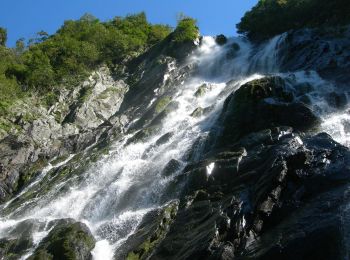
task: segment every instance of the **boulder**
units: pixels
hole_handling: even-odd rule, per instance
[[[196,108],[191,114],[191,116],[197,118],[202,116],[204,112],[204,109],[200,107]]]
[[[219,45],[225,45],[227,42],[227,37],[225,35],[221,34],[219,36],[218,34],[215,38],[216,43]]]
[[[208,91],[212,89],[213,88],[209,85],[204,83],[205,84],[200,85],[194,95],[198,98],[204,96]]]
[[[247,134],[275,126],[279,126],[283,125],[292,127],[299,130],[309,130],[317,126],[321,121],[306,104],[300,102],[294,101],[293,94],[285,89],[285,83],[283,79],[279,77],[266,77],[249,82],[243,85],[235,92],[229,96],[225,102],[221,117],[223,121],[224,130],[220,138],[220,142],[226,142],[235,141]]]
[[[95,240],[91,233],[89,229],[85,224],[75,221],[71,219],[63,219],[61,220],[49,222],[49,226],[54,226],[47,236],[42,240],[32,256],[28,259],[53,259],[72,260],[70,259],[82,260],[91,259],[91,251],[95,245]]]

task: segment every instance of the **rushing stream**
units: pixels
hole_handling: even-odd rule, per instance
[[[350,117],[345,108],[339,109],[332,107],[326,101],[330,91],[336,89],[332,84],[321,79],[316,72],[278,73],[277,46],[285,39],[283,35],[275,38],[265,45],[258,48],[241,38],[233,38],[224,46],[217,45],[212,37],[205,37],[197,51],[187,61],[198,64],[198,73],[176,86],[177,92],[171,100],[179,105],[165,118],[159,132],[143,141],[127,142],[136,134],[131,132],[125,135],[123,139],[117,141],[107,155],[79,177],[72,177],[59,182],[47,193],[22,203],[13,209],[10,205],[43,181],[46,173],[69,162],[74,155],[58,165],[49,165],[35,181],[12,200],[1,206],[3,211],[0,220],[0,237],[6,237],[17,224],[28,219],[34,219],[45,226],[52,219],[71,218],[83,222],[88,226],[98,241],[92,253],[95,259],[112,259],[114,251],[133,233],[146,213],[165,204],[178,194],[165,194],[176,175],[166,176],[161,172],[170,160],[174,159],[182,163],[176,173],[181,172],[187,164],[186,152],[190,150],[196,140],[205,139],[219,115],[224,101],[229,94],[246,82],[271,74],[279,75],[291,82],[286,86],[297,93],[309,83],[315,88],[308,95],[310,104],[324,121],[319,130],[328,132],[337,141],[350,147]],[[50,230],[43,228],[32,234],[36,246]],[[210,108],[210,113],[197,117],[190,116],[197,107]],[[196,97],[195,92],[204,82],[209,87],[203,95]],[[154,145],[160,138],[167,136],[160,145]],[[30,251],[23,259],[29,256],[34,251]],[[200,157],[200,146],[196,152]],[[236,57],[228,60],[229,55]],[[240,49],[233,52],[233,48]],[[11,208],[10,213],[5,210]],[[181,186],[176,191],[180,192]]]

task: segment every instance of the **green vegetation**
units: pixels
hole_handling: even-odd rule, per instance
[[[1,46],[5,46],[6,45],[7,37],[7,30],[4,28],[0,27],[0,44]]]
[[[17,58],[12,51],[12,50],[0,45],[0,94],[1,92],[0,99],[0,116],[6,114],[9,107],[19,98],[23,97],[23,92],[21,88],[17,83],[16,79],[6,77],[6,72],[10,65],[17,62]]]
[[[155,106],[155,112],[158,113],[162,112],[171,101],[171,97],[167,96],[165,96],[161,98],[157,102]]]
[[[128,253],[125,260],[139,260],[148,259],[151,254],[156,247],[165,236],[168,231],[169,227],[174,220],[176,216],[178,209],[178,202],[175,201],[167,205],[158,216],[154,219],[154,223],[152,223],[152,227],[149,231],[147,226],[145,226],[136,232],[136,237],[138,236],[144,240],[136,249]]]
[[[65,84],[74,85],[82,80],[93,69],[104,62],[110,65],[119,62],[143,51],[152,45],[160,41],[170,33],[170,27],[161,25],[152,25],[148,23],[145,14],[141,13],[136,15],[131,15],[124,18],[117,17],[109,22],[102,22],[90,15],[85,15],[77,21],[67,20],[55,35],[49,36],[44,32],[39,32],[37,38],[32,40],[27,50],[22,53],[23,45],[20,40],[17,45],[18,49],[17,53],[21,53],[18,62],[10,65],[6,72],[8,78],[14,77],[19,82],[27,88],[45,92],[60,84]]]
[[[246,13],[237,26],[239,33],[245,34],[250,38],[254,40],[264,40],[292,29],[297,29],[305,27],[314,27],[340,25],[350,23],[350,1],[346,0],[264,0],[260,0],[256,6],[250,11]]]
[[[157,24],[153,25],[148,22],[144,13],[129,15],[123,18],[117,17],[104,23],[91,15],[87,14],[75,21],[71,20],[65,21],[62,27],[52,36],[43,31],[38,32],[36,36],[25,44],[25,39],[19,39],[13,49],[5,46],[7,35],[6,29],[0,27],[0,116],[4,118],[9,116],[12,106],[25,98],[36,97],[40,98],[40,104],[50,107],[57,102],[61,88],[71,88],[77,85],[101,65],[105,64],[113,71],[117,71],[120,66],[127,65],[132,60],[160,42],[164,45],[176,46],[183,43],[192,42],[200,35],[194,19],[183,16],[179,19],[177,27],[173,32],[169,26]],[[88,95],[89,91],[78,99],[80,103]],[[161,102],[156,109],[161,110],[165,104]],[[3,129],[12,128],[7,124],[2,124]]]
[[[158,43],[171,33],[171,27],[164,25],[153,25],[148,22],[144,13],[129,15],[123,18],[118,17],[106,22],[102,22],[88,13],[76,21],[71,20],[65,21],[63,25],[55,34],[50,36],[44,31],[38,32],[35,38],[29,40],[27,46],[23,38],[18,40],[15,48],[6,48],[7,33],[6,29],[0,27],[0,116],[6,115],[10,107],[17,99],[21,99],[34,92],[43,98],[43,102],[48,106],[54,104],[58,97],[60,86],[69,87],[74,87],[89,75],[91,71],[103,64],[107,64],[112,70],[115,64],[121,64],[142,53],[153,45]]]
[[[74,223],[70,223],[65,220],[60,220],[56,225],[50,232],[47,237],[43,239],[34,253],[29,259],[60,259],[64,260],[83,259],[88,259],[91,251],[95,245],[95,240],[85,225],[78,222]],[[55,222],[51,222],[52,225]]]
[[[178,21],[178,25],[173,33],[173,37],[174,41],[178,43],[189,42],[193,41],[198,38],[199,34],[199,30],[196,24],[197,24],[196,20],[188,17],[185,17]]]

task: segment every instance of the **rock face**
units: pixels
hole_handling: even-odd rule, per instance
[[[244,85],[227,99],[224,106],[224,111],[222,115],[224,127],[222,135],[220,138],[222,142],[232,141],[236,141],[243,136],[255,131],[274,126],[280,126],[282,125],[291,126],[298,130],[305,130],[317,126],[320,122],[316,115],[304,104],[294,100],[293,93],[287,91],[285,87],[285,83],[283,79],[279,77],[268,77],[249,82]]]
[[[0,201],[3,201],[27,184],[52,158],[65,156],[82,151],[87,147],[102,141],[101,135],[106,132],[111,131],[119,134],[123,125],[123,116],[114,116],[119,110],[129,86],[121,80],[114,80],[108,68],[103,67],[91,75],[88,80],[72,90],[63,89],[59,97],[59,101],[48,109],[39,104],[26,103],[23,107],[17,105],[15,113],[18,117],[11,119],[21,128],[19,132],[5,136],[0,142]]]
[[[349,79],[350,59],[349,61],[350,53],[349,45],[350,43],[350,26],[343,26],[341,27],[326,27],[315,29],[303,29],[292,31],[286,33],[285,41],[280,46],[280,51],[281,69],[284,71],[309,70],[316,70],[323,76],[340,82],[347,83]]]
[[[288,126],[280,126],[289,123],[299,128],[298,118],[289,118],[287,122],[278,117],[270,117],[277,120],[264,122],[268,117],[263,114],[257,114],[265,120],[255,124],[248,113],[267,98],[289,99],[279,87],[282,82],[280,78],[266,78],[245,84],[225,102],[223,115],[219,120],[223,127],[221,138],[226,142],[219,142],[209,150],[199,163],[187,166],[180,178],[185,179],[186,185],[176,217],[166,237],[153,252],[150,259],[329,259],[341,259],[345,256],[342,244],[344,237],[342,219],[342,210],[347,204],[349,197],[347,190],[350,184],[350,153],[348,149],[336,143],[326,134],[310,136],[297,132]],[[303,129],[307,130],[318,121],[311,110],[305,110],[311,119],[305,122]],[[241,108],[247,111],[245,115],[248,119],[244,123],[238,117]],[[228,103],[238,98],[242,103],[236,107]],[[235,133],[234,129],[241,128],[245,125],[250,127]],[[281,106],[282,114],[285,107]],[[299,111],[297,106],[292,108]]]
[[[235,257],[246,259],[316,259],[342,258],[341,242],[344,235],[341,230],[341,208],[346,205],[348,198],[346,191],[348,187],[350,168],[343,168],[349,163],[350,153],[347,149],[335,143],[329,136],[322,134],[313,137],[303,138],[287,129],[272,129],[252,134],[224,151],[213,151],[211,155],[185,173],[189,180],[186,194],[191,194],[186,197],[167,236],[151,259],[231,259]],[[213,164],[212,173],[208,172],[208,165]]]
[[[142,222],[134,234],[128,238],[121,250],[117,251],[114,259],[126,259],[130,260],[139,259],[148,259],[158,245],[164,238],[169,230],[169,228],[173,221],[176,215],[178,207],[178,201],[173,201],[167,205],[163,208],[151,211],[144,217]]]

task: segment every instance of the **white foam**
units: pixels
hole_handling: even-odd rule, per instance
[[[114,253],[113,248],[109,243],[107,240],[101,240],[96,243],[94,248],[91,253],[93,257],[93,260],[112,260],[113,258]]]
[[[207,175],[211,175],[213,170],[214,170],[215,166],[215,163],[214,162],[210,163],[207,167],[206,165]]]

